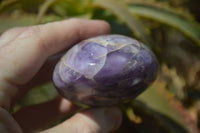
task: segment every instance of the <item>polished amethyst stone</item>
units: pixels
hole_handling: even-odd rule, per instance
[[[102,36],[99,36],[85,40],[72,47],[61,59],[56,66],[54,71],[53,78],[54,83],[59,93],[64,97],[72,101],[92,106],[107,106],[116,104],[126,100],[129,100],[135,97],[145,90],[156,78],[158,67],[159,66],[156,58],[152,52],[143,44],[134,39],[125,36],[119,35],[106,35]]]

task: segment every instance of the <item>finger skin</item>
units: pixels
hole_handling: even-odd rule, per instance
[[[105,29],[105,24],[102,24],[102,21],[93,21],[74,19],[70,19],[72,20],[50,23],[48,24],[29,27],[23,32],[17,36],[18,37],[7,45],[2,49],[0,49],[0,56],[3,61],[0,62],[1,66],[4,70],[2,74],[6,79],[13,83],[17,85],[22,85],[28,81],[36,74],[43,64],[46,59],[50,56],[62,50],[70,47],[77,42],[83,39],[93,36],[106,33],[108,28]]]
[[[58,125],[54,127],[41,132],[40,133],[82,133],[108,133],[112,131],[117,129],[120,125],[122,120],[122,116],[121,112],[118,108],[114,107],[111,107],[107,108],[97,108],[85,110],[81,112],[78,113],[71,118]]]
[[[22,33],[25,29],[24,27],[18,27],[10,29],[4,33],[2,33],[4,34],[0,36],[0,48],[4,46],[5,45],[6,45],[10,42],[14,40],[18,35]]]
[[[48,24],[21,28],[13,29],[4,34],[0,38],[0,100],[0,106],[3,111],[3,113],[0,112],[1,123],[0,124],[0,131],[2,128],[2,131],[21,133],[22,131],[19,126],[13,118],[8,112],[11,104],[17,95],[21,94],[18,92],[23,92],[31,87],[29,85],[34,83],[37,84],[37,80],[32,80],[46,62],[47,58],[63,50],[69,49],[72,45],[81,40],[86,39],[93,36],[109,33],[110,29],[109,25],[105,21],[90,20],[92,21],[87,20],[73,19],[63,21],[50,23]],[[12,127],[12,131],[8,129]]]
[[[109,25],[105,21],[89,20],[72,19],[68,20],[55,22],[43,25],[34,26],[28,27],[15,37],[12,41],[7,41],[10,43],[0,47],[0,67],[1,65],[0,74],[0,81],[1,85],[0,92],[0,106],[8,110],[13,99],[19,93],[20,88],[27,89],[24,85],[28,83],[36,74],[44,64],[48,57],[59,52],[60,51],[68,49],[77,42],[90,37],[103,34],[109,33],[110,29]]]
[[[54,68],[59,59],[60,58],[50,59],[52,58],[48,59],[45,63],[41,68],[37,74],[27,83],[25,85],[18,87],[18,91],[14,98],[13,99],[11,105],[12,106],[19,102],[21,98],[22,97],[32,88],[42,85],[46,83],[51,82]]]

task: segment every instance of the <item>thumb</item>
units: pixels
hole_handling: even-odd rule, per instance
[[[120,110],[118,108],[114,107],[109,107],[111,108],[98,108],[85,110],[81,112],[78,113],[66,121],[57,126],[50,129],[46,130],[40,133],[56,133],[54,132],[61,133],[67,133],[65,132],[73,133],[107,133],[111,131],[115,130],[120,126],[122,119],[122,114]]]

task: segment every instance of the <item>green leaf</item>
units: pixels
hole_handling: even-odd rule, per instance
[[[147,106],[143,103],[138,101],[139,100],[133,100],[135,101],[131,103],[133,104],[128,103],[126,104],[128,107],[126,113],[127,111],[127,116],[124,116],[123,119],[122,125],[116,133],[188,133],[188,131],[182,127],[175,121],[169,117],[166,116],[160,113],[155,110],[153,110]]]
[[[45,14],[50,6],[56,2],[58,0],[45,0],[47,1],[43,3],[39,10],[37,17],[37,23],[39,23],[40,22],[42,18]]]
[[[23,98],[20,102],[20,104],[23,108],[25,106],[29,106],[31,105],[43,103],[51,100],[58,96],[58,94],[53,84],[50,82],[51,83],[47,83],[43,85],[36,87],[30,90]]]
[[[127,24],[127,25],[135,35],[137,37],[143,41],[147,44],[151,44],[149,43],[151,42],[149,36],[147,35],[147,31],[145,30],[145,26],[141,24],[138,20],[136,20],[128,9],[123,3],[120,3],[113,0],[95,0],[94,3],[94,5],[96,5],[102,8],[104,8],[108,10],[109,10],[120,19],[126,24]]]
[[[18,0],[4,0],[0,5],[0,13],[1,13],[7,10],[20,1]]]
[[[91,0],[75,0],[77,1],[71,0],[59,0],[54,4],[53,4],[52,8],[57,15],[67,18],[68,17],[75,17],[87,14],[91,11],[90,7],[87,5],[89,5]]]
[[[1,16],[0,19],[0,34],[7,30],[11,28],[16,27],[26,26],[33,25],[36,19],[35,20],[36,16],[34,15],[19,15],[21,16],[13,17]]]
[[[189,113],[179,101],[175,99],[174,95],[168,91],[167,91],[165,82],[159,80],[156,82],[141,95],[135,99],[141,102],[145,105],[152,110],[153,110],[159,114],[161,114],[166,117],[166,118],[171,119],[177,123],[189,132],[192,133],[198,133],[198,129],[197,128],[196,123],[193,119]],[[159,116],[162,120],[163,118],[162,116],[162,118]]]
[[[136,0],[125,0],[126,5],[127,4],[140,5],[144,5],[151,6],[155,7],[159,9],[166,10],[173,13],[183,16],[190,19],[193,19],[193,15],[188,12],[185,8],[184,6],[175,6],[175,7],[170,4],[172,2],[168,1],[164,1],[150,0],[146,1]]]
[[[8,16],[10,17],[4,16],[0,16],[0,34],[1,34],[7,30],[14,27],[19,27],[28,26],[35,25],[36,23],[36,15],[24,14],[20,14],[20,16]],[[52,22],[53,21],[54,21],[62,19],[57,16],[53,15],[46,15],[42,17],[41,22],[42,23]]]
[[[184,34],[186,36],[192,40],[199,46],[200,46],[200,25],[196,22],[180,15],[173,12],[167,11],[165,8],[165,10],[151,6],[139,4],[131,4],[129,7],[130,11],[133,14],[142,17],[150,19],[161,22],[162,23],[170,26],[178,30]]]

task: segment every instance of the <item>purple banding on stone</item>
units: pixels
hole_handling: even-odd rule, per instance
[[[108,106],[116,104],[134,98],[146,89],[156,78],[159,66],[158,62],[154,54],[143,44],[134,39],[125,36],[119,35],[104,35],[91,38],[83,41],[75,45],[64,55],[56,66],[54,72],[53,77],[53,81],[55,86],[60,94],[66,98],[72,101],[78,102],[92,106]]]

